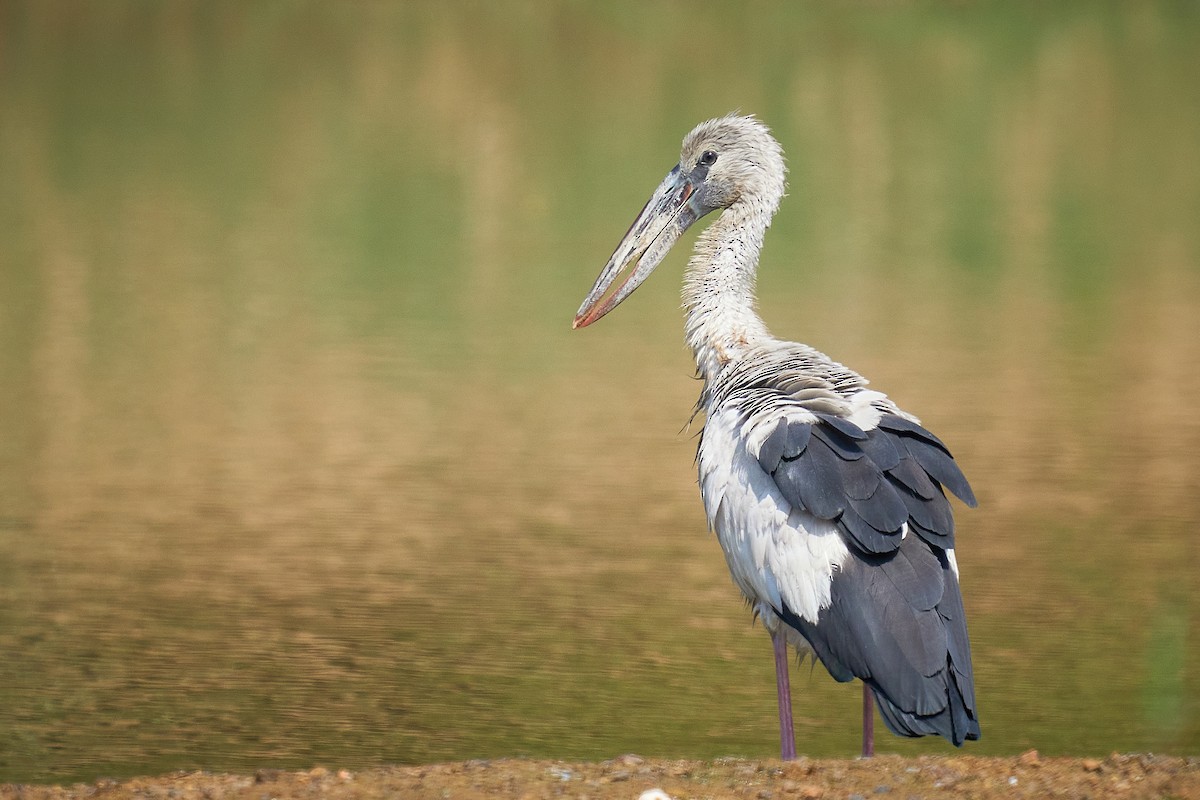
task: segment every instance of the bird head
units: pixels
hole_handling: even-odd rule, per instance
[[[728,116],[700,123],[684,139],[679,163],[669,171],[614,251],[576,315],[573,328],[590,325],[616,307],[645,280],[687,228],[708,213],[740,204],[760,204],[764,213],[773,214],[784,189],[785,167],[781,148],[764,124],[750,116]]]

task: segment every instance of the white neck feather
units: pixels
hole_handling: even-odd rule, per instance
[[[744,199],[727,208],[698,238],[686,273],[683,291],[683,304],[686,310],[686,339],[693,352],[702,377],[709,381],[727,364],[738,359],[756,344],[771,338],[756,310],[755,285],[759,253],[778,200],[764,204],[748,202]]]

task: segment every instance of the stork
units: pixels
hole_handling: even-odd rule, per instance
[[[701,123],[684,138],[680,157],[626,233],[578,311],[573,328],[587,327],[615,308],[647,278],[690,224],[713,211],[721,213],[699,236],[684,279],[685,335],[704,385],[696,408],[706,416],[697,455],[700,491],[710,527],[715,531],[734,581],[773,639],[782,758],[795,758],[787,648],[820,661],[837,681],[863,681],[863,756],[873,755],[873,704],[892,733],[908,737],[941,735],[955,745],[980,737],[969,643],[954,547],[954,522],[946,489],[972,508],[976,502],[971,488],[944,443],[861,376],[808,345],[773,338],[756,311],[755,278],[764,235],[784,194],[786,169],[781,147],[764,124],[752,117],[731,115]]]

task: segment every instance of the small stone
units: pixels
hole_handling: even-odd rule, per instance
[[[311,769],[308,774],[310,778],[319,779],[327,777],[330,774],[328,769],[322,766],[318,766]]]
[[[888,794],[891,790],[891,786],[882,784],[876,786],[873,790],[874,794]]]
[[[639,796],[638,800],[673,800],[664,790],[656,787],[642,792]]]
[[[644,763],[644,758],[641,757],[635,754],[630,753],[621,756],[616,760],[623,765],[628,766],[637,766]]]
[[[1030,749],[1020,754],[1018,758],[1018,763],[1023,766],[1038,766],[1040,763],[1040,757],[1038,751],[1035,749]]]
[[[353,774],[348,770],[344,769],[340,769],[337,773],[338,778],[343,781],[348,781],[353,779]]]
[[[824,789],[819,786],[810,784],[807,784],[799,788],[799,795],[807,800],[817,800],[824,795]]]
[[[1096,758],[1082,759],[1082,765],[1085,771],[1092,772],[1100,772],[1102,768],[1102,762]]]

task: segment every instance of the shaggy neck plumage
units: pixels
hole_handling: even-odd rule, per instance
[[[779,199],[757,202],[744,198],[726,209],[699,237],[686,273],[683,291],[683,304],[686,310],[686,341],[693,351],[700,374],[707,380],[713,379],[724,366],[739,359],[754,345],[771,337],[756,310],[755,288],[758,259],[765,233]]]

